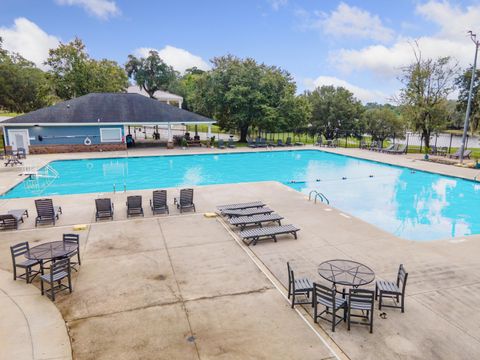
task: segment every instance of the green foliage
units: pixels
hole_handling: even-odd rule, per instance
[[[179,77],[169,85],[168,90],[170,92],[182,96],[184,101],[182,105],[185,110],[194,111],[191,105],[193,99],[195,95],[197,88],[197,81],[205,72],[194,67],[186,70],[183,76]]]
[[[312,108],[311,131],[319,134],[323,134],[327,139],[335,139],[339,134],[346,135],[360,136],[362,132],[360,119],[363,112],[363,107],[360,101],[354,97],[353,93],[342,87],[326,86],[322,86],[311,92],[306,92],[306,96],[311,104]]]
[[[439,58],[435,60],[431,59],[423,59],[419,50],[414,50],[416,61],[403,69],[403,74],[400,79],[404,85],[400,93],[399,101],[402,106],[404,116],[413,130],[418,131],[422,134],[426,147],[429,147],[429,143],[431,134],[445,129],[448,122],[447,97],[454,89],[454,85],[453,80],[457,71],[457,65],[452,63],[451,59],[448,57]]]
[[[403,119],[388,106],[383,107],[378,107],[367,109],[362,116],[362,124],[364,131],[372,136],[372,140],[383,141],[388,138],[397,137],[403,137],[405,129]]]
[[[462,113],[464,118],[465,117],[471,80],[472,70],[473,69],[469,68],[464,71],[460,76],[458,76],[455,82],[459,90],[458,100],[457,105],[457,110]],[[470,115],[470,125],[472,133],[478,129],[480,121],[480,96],[479,92],[480,84],[480,70],[476,70],[472,94],[471,110]],[[464,119],[463,117],[462,124],[463,124]]]
[[[129,55],[127,63],[125,64],[125,68],[129,77],[133,77],[137,85],[148,93],[151,98],[154,98],[154,93],[159,90],[167,90],[171,84],[175,82],[179,74],[170,66],[165,63],[159,56],[158,51],[151,50],[146,58],[138,58],[133,55]]]
[[[196,74],[191,85],[195,90],[187,95],[187,99],[192,109],[197,112],[215,118],[222,129],[240,131],[240,140],[245,142],[249,128],[254,126],[266,131],[272,131],[284,129],[290,126],[294,120],[296,128],[306,125],[309,115],[309,107],[304,100],[297,100],[295,96],[296,86],[290,74],[279,68],[258,63],[250,58],[242,59],[229,55],[212,59],[213,69],[202,74]]]
[[[55,49],[49,50],[49,56],[45,64],[49,66],[50,70],[48,71],[52,85],[56,95],[60,98],[65,100],[85,95],[94,92],[120,92],[125,90],[128,85],[128,79],[126,74],[123,70],[116,62],[104,59],[99,61],[90,58],[81,39],[77,38],[67,44],[62,43]]]
[[[31,111],[50,104],[53,99],[50,95],[50,90],[48,82],[44,72],[36,67],[32,62],[28,61],[18,54],[14,53],[10,53],[2,48],[2,43],[0,37],[0,107],[9,111],[19,113]]]

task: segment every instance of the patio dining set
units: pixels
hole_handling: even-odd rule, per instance
[[[39,275],[40,280],[41,294],[45,295],[55,302],[55,295],[59,292],[66,290],[73,291],[71,277],[72,270],[78,271],[77,267],[81,265],[79,241],[79,234],[63,234],[62,241],[54,241],[43,243],[31,248],[28,242],[24,242],[18,243],[10,247],[13,266],[13,280],[24,279],[28,285]],[[45,290],[45,284],[48,284],[49,288]],[[66,285],[62,282],[66,279]],[[22,274],[17,273],[23,270]]]
[[[343,259],[334,259],[322,262],[318,266],[317,271],[321,278],[332,284],[328,286],[313,281],[306,277],[296,278],[294,270],[289,262],[287,262],[288,278],[288,297],[291,301],[292,309],[296,305],[310,305],[313,309],[313,316],[315,324],[320,319],[330,322],[333,333],[337,325],[343,321],[347,323],[347,329],[350,330],[352,324],[368,325],[370,333],[373,333],[374,311],[375,300],[378,300],[378,308],[380,312],[383,308],[399,308],[403,314],[405,307],[405,291],[408,275],[402,263],[399,267],[397,277],[395,281],[376,280],[374,291],[363,287],[375,281],[375,273],[370,267],[355,261]],[[386,318],[387,314],[382,312],[379,317]]]

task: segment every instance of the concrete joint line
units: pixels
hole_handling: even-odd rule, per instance
[[[267,278],[286,301],[290,303],[287,296],[285,295],[285,291],[281,289],[279,283],[276,279],[273,279],[273,275],[269,271],[267,267],[261,262],[251,250],[247,248],[234,232],[229,227],[221,217],[219,221],[234,240],[242,249],[249,257],[257,267]],[[307,325],[321,341],[327,349],[328,349],[335,359],[340,360],[347,357],[345,356],[341,358],[336,352],[317,330],[311,324],[303,313],[296,308],[293,308],[299,316]],[[333,342],[332,338],[329,339]]]

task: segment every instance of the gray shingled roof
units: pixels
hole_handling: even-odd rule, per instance
[[[154,124],[171,123],[202,123],[215,122],[214,120],[158,101],[138,94],[120,93],[93,93],[63,102],[3,121],[2,124],[59,124],[63,123],[76,124],[109,123],[137,124],[150,123]]]

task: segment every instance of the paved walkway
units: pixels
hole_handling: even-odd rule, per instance
[[[40,295],[39,289],[32,285],[28,285],[23,281],[14,282],[11,273],[0,269],[0,359],[24,360],[71,359],[71,351],[70,342],[65,323],[60,313],[53,303]]]

